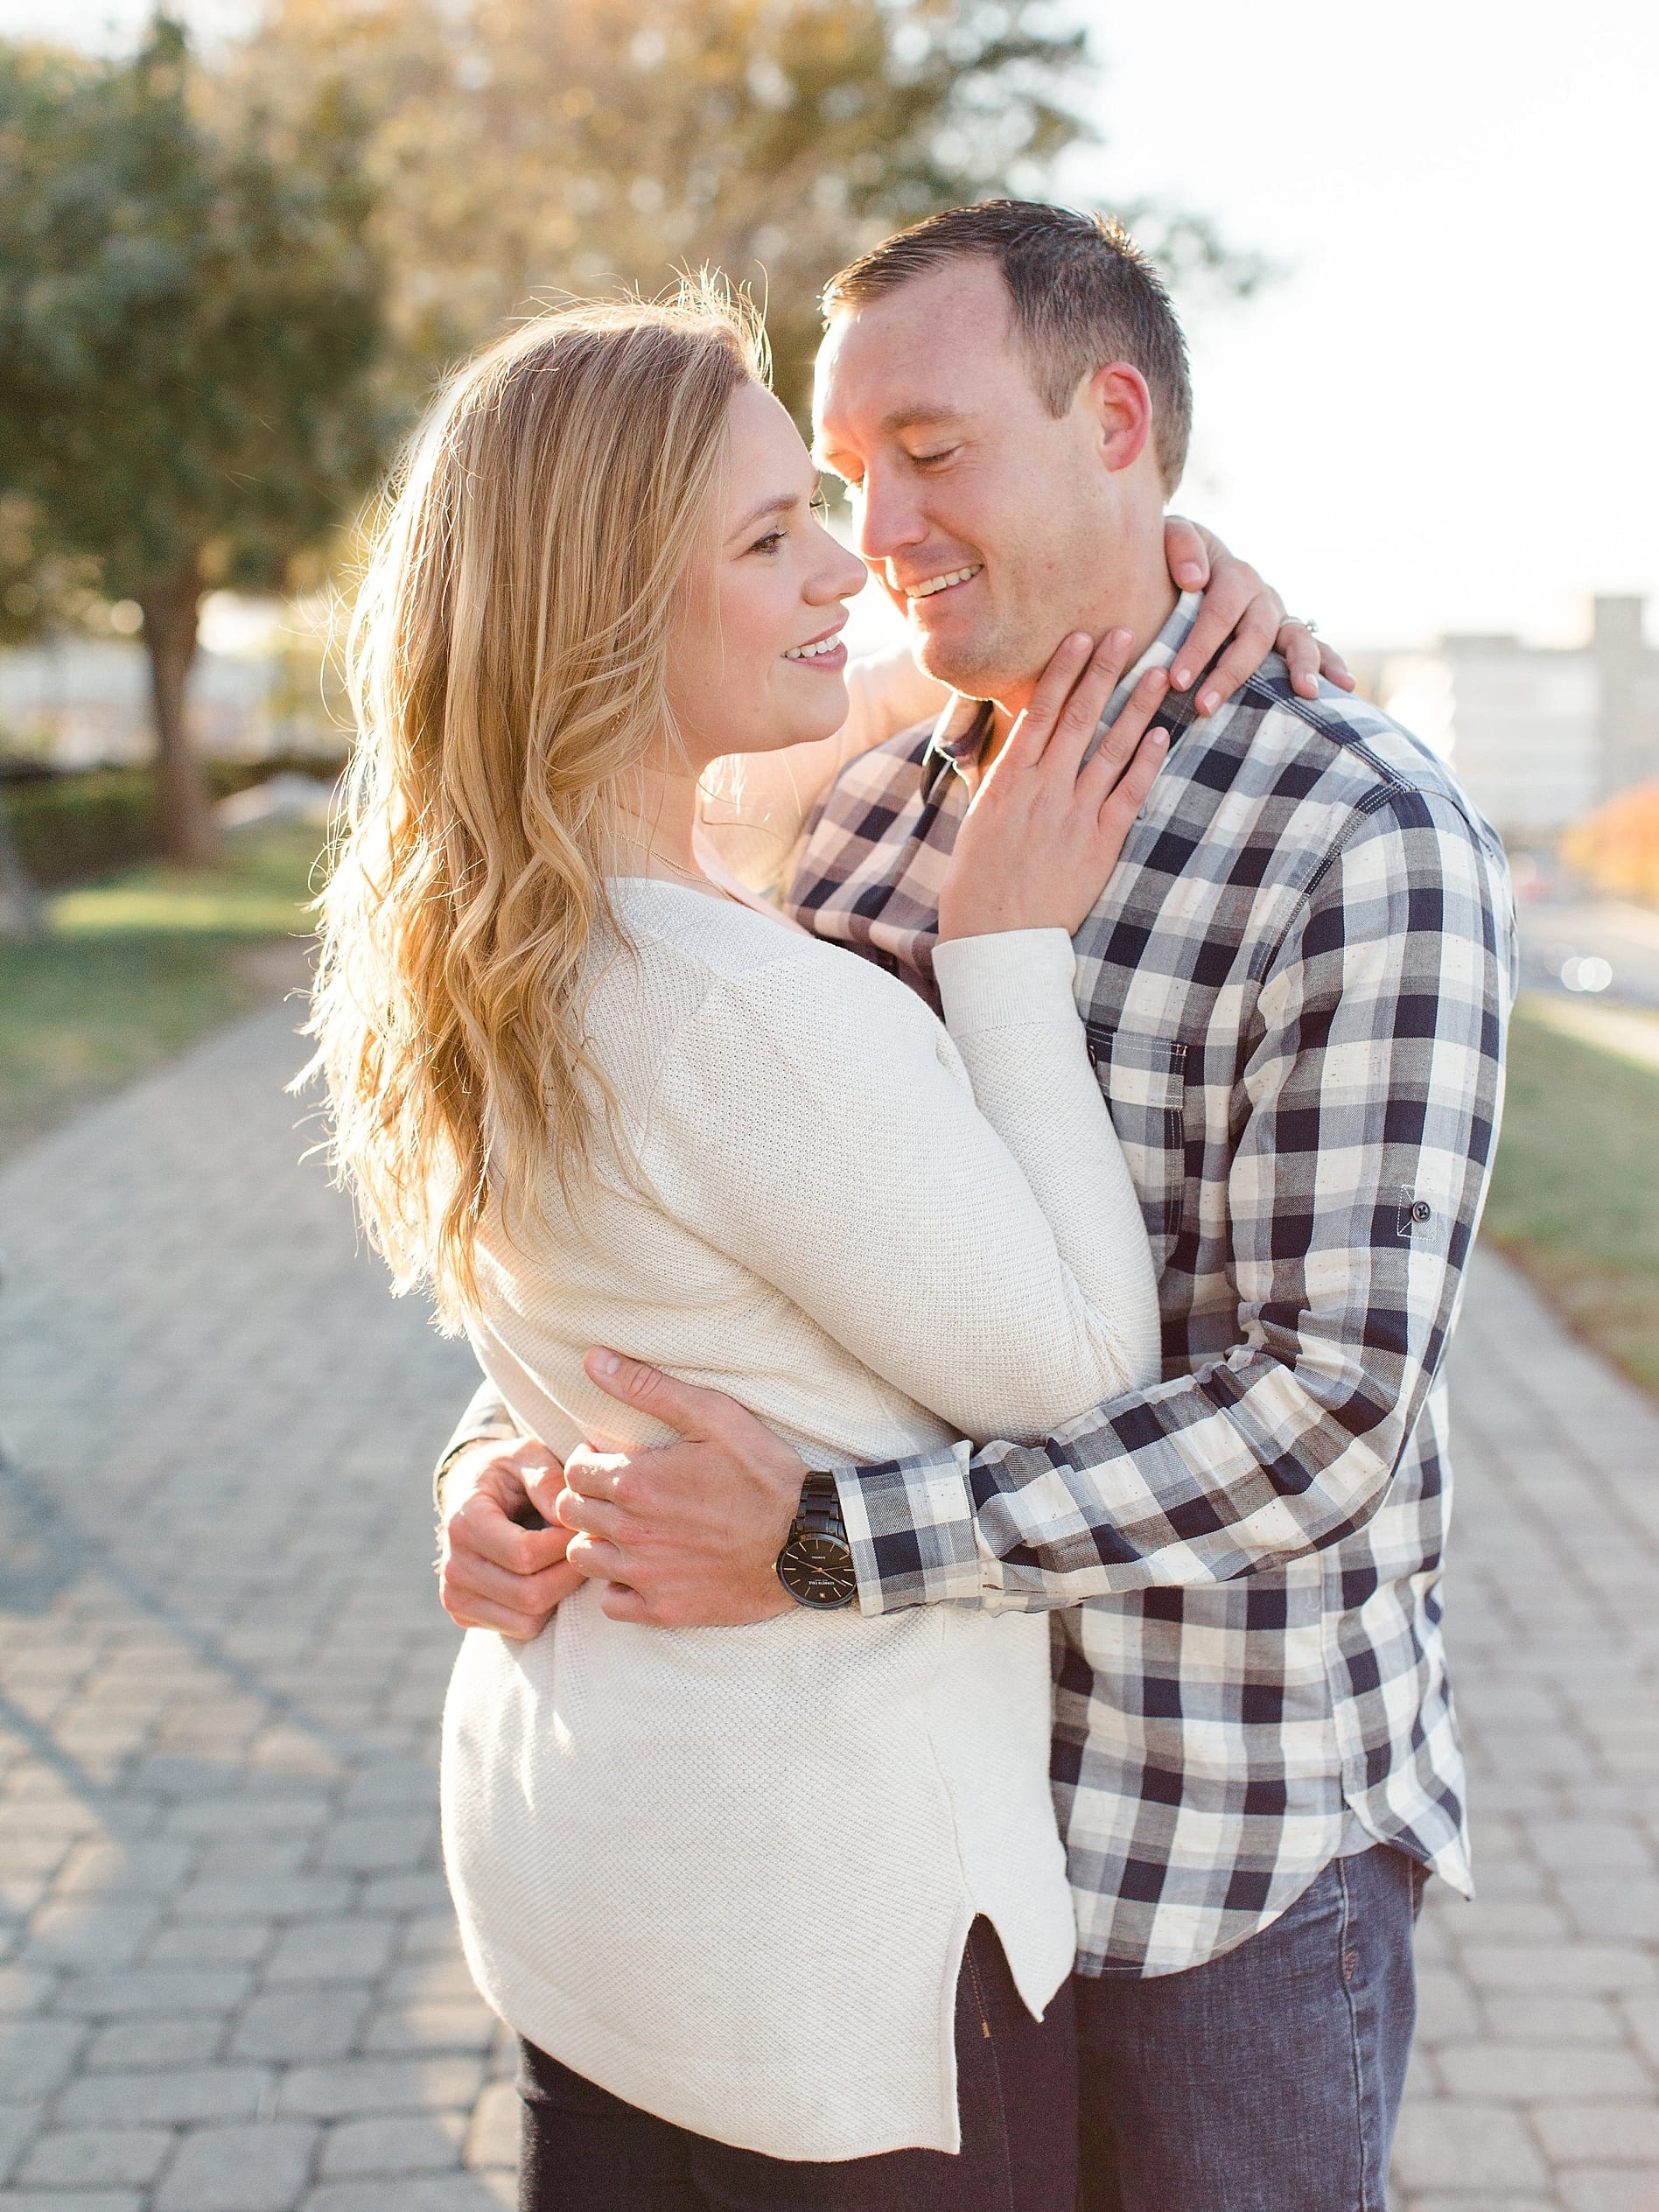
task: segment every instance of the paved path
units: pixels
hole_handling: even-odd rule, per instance
[[[0,1172],[0,1423],[14,1457],[0,1484],[0,2212],[475,2212],[511,2202],[514,2118],[506,2048],[460,1969],[437,1859],[432,1806],[433,1725],[454,1642],[432,1600],[424,1467],[469,1382],[468,1354],[431,1338],[417,1307],[396,1305],[300,1141],[278,1085],[298,1059],[290,1016],[278,1010],[239,1025]],[[1424,1919],[1423,2053],[1400,2145],[1400,2212],[1659,2212],[1658,1759],[1652,1681],[1659,1638],[1659,1416],[1560,1335],[1511,1274],[1480,1267],[1460,1352],[1460,1536],[1452,1637],[1475,1774],[1481,1901],[1436,1899]]]

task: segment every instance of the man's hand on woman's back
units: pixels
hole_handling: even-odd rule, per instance
[[[531,1641],[543,1630],[558,1604],[588,1578],[604,1585],[603,1608],[612,1618],[658,1626],[738,1625],[790,1612],[794,1605],[774,1572],[774,1560],[790,1530],[806,1467],[794,1452],[732,1400],[598,1349],[586,1362],[591,1378],[609,1395],[677,1430],[681,1441],[628,1456],[582,1451],[567,1469],[542,1443],[511,1437],[486,1437],[453,1452],[439,1478],[438,1574],[442,1605],[458,1627],[491,1628],[515,1641]],[[579,1566],[564,1557],[574,1542]]]
[[[795,1452],[735,1401],[715,1390],[693,1386],[638,1362],[596,1347],[584,1361],[589,1376],[605,1393],[676,1430],[678,1440],[627,1455],[573,1452],[556,1511],[572,1533],[572,1558],[582,1572],[606,1585],[601,1606],[613,1619],[663,1627],[744,1625],[791,1612],[794,1603],[774,1572],[777,1556],[789,1535],[808,1468]]]

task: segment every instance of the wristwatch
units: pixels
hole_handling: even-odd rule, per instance
[[[788,1592],[802,1606],[824,1610],[846,1606],[856,1599],[858,1584],[834,1476],[814,1471],[803,1481],[798,1509],[789,1536],[776,1559],[776,1571]]]

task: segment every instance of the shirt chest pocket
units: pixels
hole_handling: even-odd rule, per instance
[[[1186,1180],[1186,1045],[1148,1033],[1107,1028],[1092,1021],[1088,1024],[1088,1049],[1138,1194],[1155,1260],[1161,1269],[1182,1224]]]

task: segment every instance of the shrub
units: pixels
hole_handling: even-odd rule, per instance
[[[32,878],[45,888],[89,878],[149,857],[156,849],[157,830],[152,778],[148,769],[111,768],[10,782],[4,794],[19,852]]]
[[[160,843],[152,771],[142,766],[105,768],[60,774],[12,775],[0,781],[0,802],[7,808],[19,853],[33,880],[45,889],[87,880],[154,857]],[[214,797],[226,797],[284,771],[326,776],[340,764],[309,754],[282,754],[255,761],[214,760],[206,765]]]

